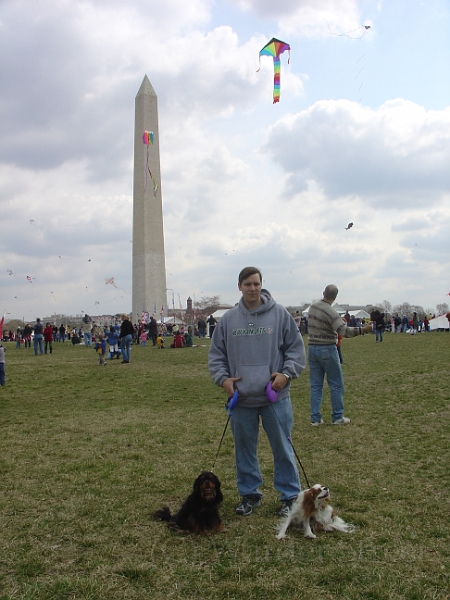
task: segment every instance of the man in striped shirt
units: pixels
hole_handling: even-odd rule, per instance
[[[338,289],[335,285],[331,284],[324,289],[322,300],[311,305],[308,311],[308,354],[310,370],[310,378],[311,426],[324,425],[321,412],[321,407],[325,373],[330,390],[332,411],[332,423],[337,425],[350,423],[350,419],[344,416],[344,404],[343,400],[344,390],[343,375],[336,345],[338,332],[342,337],[350,338],[372,331],[372,325],[368,324],[364,327],[349,327],[332,305],[338,295]]]

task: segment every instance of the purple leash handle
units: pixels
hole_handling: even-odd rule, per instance
[[[271,382],[270,380],[265,389],[266,395],[269,401],[273,403],[277,401],[278,396],[278,392],[273,389],[272,384],[272,380]]]

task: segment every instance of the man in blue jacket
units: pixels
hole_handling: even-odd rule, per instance
[[[242,498],[236,510],[239,515],[249,515],[261,502],[262,494],[259,488],[263,482],[257,455],[259,424],[260,418],[271,445],[274,461],[274,486],[279,492],[282,505],[280,514],[286,515],[301,489],[294,453],[289,440],[293,423],[292,407],[290,399],[290,380],[299,376],[306,366],[306,359],[303,341],[294,320],[285,308],[275,302],[268,291],[262,288],[262,274],[256,267],[245,267],[239,275],[238,288],[242,294],[240,301],[235,307],[227,311],[216,326],[209,353],[209,369],[214,382],[223,388],[229,399],[237,388],[239,397],[230,419],[234,440],[238,490]],[[267,399],[265,388],[270,380],[278,396],[276,402],[272,403]]]

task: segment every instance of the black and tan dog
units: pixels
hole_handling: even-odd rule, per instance
[[[208,471],[203,471],[197,478],[194,483],[193,490],[177,513],[171,514],[169,507],[165,507],[157,511],[153,515],[156,520],[168,521],[168,527],[174,530],[184,530],[203,535],[212,532],[224,532],[219,513],[219,506],[223,499],[223,495],[220,489],[220,482],[216,475]]]

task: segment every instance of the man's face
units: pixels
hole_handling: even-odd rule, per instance
[[[247,307],[256,306],[260,303],[260,294],[262,285],[259,274],[257,273],[250,276],[246,279],[242,281],[242,283],[238,284],[238,288],[242,293],[244,301]]]

